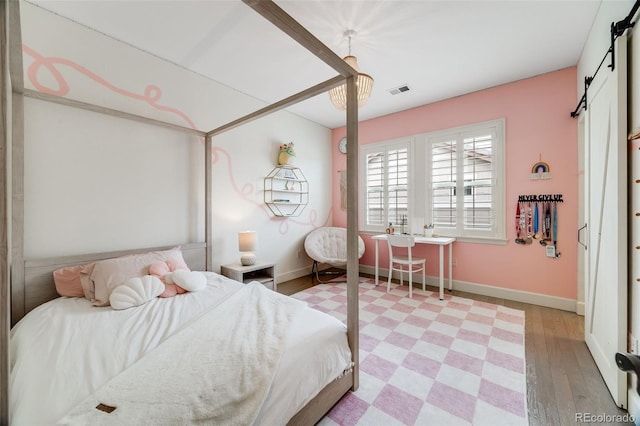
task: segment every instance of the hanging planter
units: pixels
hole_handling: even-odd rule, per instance
[[[293,147],[294,145],[292,141],[288,144],[280,145],[280,149],[278,159],[278,165],[287,165],[293,163],[292,157],[295,157],[295,152]]]

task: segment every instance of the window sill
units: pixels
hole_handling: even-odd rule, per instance
[[[485,244],[498,245],[507,245],[507,239],[494,238],[472,237],[456,237],[456,242],[469,243]]]

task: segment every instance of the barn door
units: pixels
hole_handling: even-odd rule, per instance
[[[585,252],[585,341],[616,404],[621,407],[627,408],[627,375],[617,368],[615,357],[616,352],[626,352],[627,318],[627,157],[626,131],[627,127],[626,72],[627,38],[623,35],[615,41],[615,67],[613,71],[604,67],[595,77],[588,90],[587,103],[585,114],[585,217],[587,224],[587,248]]]

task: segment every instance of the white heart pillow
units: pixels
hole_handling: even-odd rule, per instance
[[[176,284],[186,290],[190,292],[194,292],[202,290],[206,287],[207,281],[205,275],[200,272],[178,269],[171,273],[169,278],[165,276],[167,283],[171,282]]]

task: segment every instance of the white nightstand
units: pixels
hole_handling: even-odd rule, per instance
[[[273,291],[277,291],[277,285],[275,277],[275,263],[262,262],[258,261],[256,264],[248,266],[244,266],[238,263],[235,264],[221,265],[221,274],[234,280],[244,283],[248,283],[252,281],[258,281]]]

